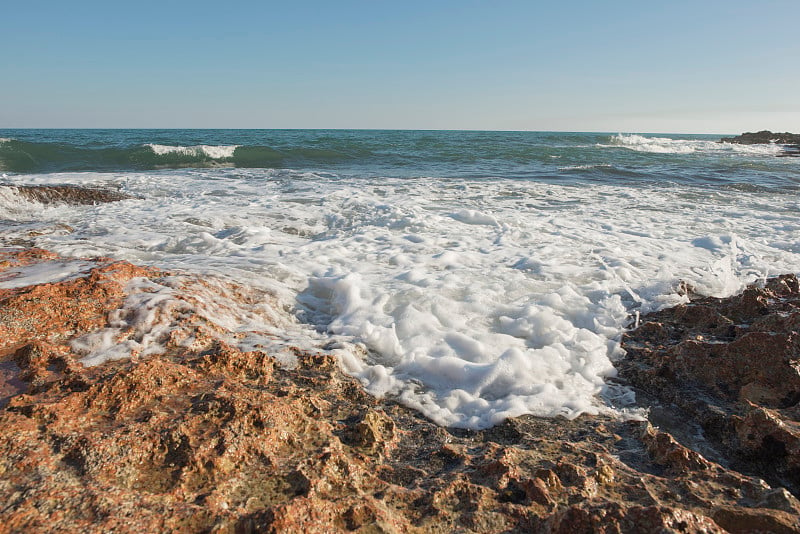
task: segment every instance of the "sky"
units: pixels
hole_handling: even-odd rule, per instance
[[[735,133],[764,129],[800,132],[800,40],[797,28],[798,0],[661,1],[485,1],[455,0],[226,2],[151,0],[127,2],[0,0],[0,128],[324,128],[457,129],[700,133]]]

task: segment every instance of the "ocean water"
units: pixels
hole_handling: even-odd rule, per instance
[[[29,242],[71,258],[0,284],[66,279],[87,268],[86,257],[108,256],[185,273],[158,283],[134,281],[125,311],[106,330],[75,342],[87,364],[157,352],[170,326],[168,315],[192,310],[227,332],[242,348],[266,348],[291,366],[290,346],[328,351],[374,395],[394,398],[443,425],[480,429],[520,414],[574,417],[586,412],[631,416],[632,393],[615,380],[614,360],[622,356],[618,338],[641,314],[687,300],[679,288],[685,282],[704,295],[727,296],[771,275],[800,270],[800,158],[780,157],[781,147],[720,144],[717,136],[522,132],[194,130],[0,130],[0,247]],[[26,201],[13,186],[24,184],[72,184],[117,188],[135,198],[87,207]],[[136,328],[135,341],[115,342],[115,331]],[[227,282],[237,282],[252,292],[244,296]]]

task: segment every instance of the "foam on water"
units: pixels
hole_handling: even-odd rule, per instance
[[[27,211],[35,210],[38,211],[40,206],[21,197],[18,193],[16,188],[0,185],[0,217],[5,218]]]
[[[574,417],[582,413],[616,412],[612,405],[629,393],[609,386],[619,352],[619,334],[641,313],[685,301],[677,286],[684,280],[706,295],[727,296],[770,273],[795,272],[800,264],[800,225],[796,195],[786,192],[717,190],[649,184],[584,186],[508,180],[366,178],[284,170],[203,170],[121,174],[35,175],[29,181],[117,184],[137,199],[54,212],[42,207],[36,222],[0,227],[0,237],[15,240],[34,225],[67,224],[75,230],[67,235],[45,233],[35,238],[37,245],[74,257],[105,255],[190,272],[223,275],[272,297],[273,329],[253,321],[251,310],[205,298],[186,300],[203,289],[176,290],[174,285],[136,289],[126,304],[128,322],[80,343],[88,362],[162,350],[164,336],[178,328],[174,318],[189,309],[236,336],[234,341],[255,346],[267,339],[337,353],[344,369],[360,379],[372,394],[393,396],[443,425],[481,429],[518,414]],[[228,310],[222,318],[213,314],[222,307]]]
[[[13,268],[0,272],[0,289],[9,289],[23,287],[30,285],[61,282],[77,278],[94,266],[91,262],[79,260],[69,260],[65,261],[48,261],[31,265]]]
[[[296,358],[292,352],[285,350],[291,340],[292,332],[297,330],[297,321],[285,311],[270,293],[233,284],[220,277],[206,276],[202,278],[186,274],[178,274],[155,280],[135,277],[126,287],[127,297],[122,307],[109,315],[107,327],[74,339],[71,343],[73,350],[83,356],[82,361],[85,365],[92,366],[111,360],[160,354],[166,351],[170,342],[184,348],[195,348],[198,332],[237,346],[244,350],[265,349],[287,367],[294,365]]]
[[[571,165],[558,167],[558,170],[563,171],[585,170],[600,169],[613,169],[613,165],[607,164],[588,164],[584,165]]]
[[[780,145],[770,144],[759,144],[751,145],[728,143],[722,143],[706,140],[675,139],[660,137],[651,137],[633,134],[619,134],[612,137],[610,145],[597,145],[609,147],[623,147],[634,151],[667,154],[688,154],[700,152],[705,153],[724,153],[728,152],[754,155],[775,156],[783,150]]]
[[[21,195],[15,187],[0,185],[0,236],[5,235],[13,236],[12,240],[25,242],[38,235],[48,233],[68,233],[72,229],[62,221],[74,216],[79,210],[61,203],[45,204],[28,199]]]

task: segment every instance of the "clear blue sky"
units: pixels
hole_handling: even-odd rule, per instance
[[[0,127],[154,127],[486,129],[730,133],[758,129],[800,131],[800,36],[797,0],[659,1],[456,1],[452,0],[229,2],[142,1],[6,1],[0,10]]]

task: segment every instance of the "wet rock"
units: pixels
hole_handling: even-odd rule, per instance
[[[735,137],[726,138],[722,138],[720,142],[743,144],[767,144],[771,143],[784,144],[800,144],[800,134],[794,134],[786,132],[782,133],[774,133],[767,130],[763,130],[758,132],[747,132]]]
[[[27,200],[47,204],[62,203],[66,204],[89,205],[119,201],[129,199],[133,197],[112,189],[103,188],[85,187],[73,185],[4,185],[0,186],[9,188],[21,197]]]
[[[742,144],[777,144],[784,145],[786,151],[780,155],[787,156],[800,156],[800,134],[794,134],[786,132],[782,133],[774,133],[767,130],[756,132],[747,132],[738,136],[720,139],[720,142]]]
[[[769,280],[763,287],[751,286],[740,295],[725,299],[703,298],[644,317],[640,328],[624,335],[623,343],[628,355],[618,365],[621,374],[647,396],[660,401],[660,412],[673,412],[672,416],[664,418],[663,430],[677,433],[686,420],[698,422],[700,431],[691,447],[715,451],[717,461],[787,488],[796,495],[800,494],[800,357],[800,290],[795,275],[785,275]]]
[[[0,248],[0,273],[14,267],[18,267],[55,259],[58,258],[58,255],[46,250],[38,248]]]
[[[664,429],[645,422],[626,422],[604,417],[580,417],[571,421],[519,417],[481,432],[442,429],[393,401],[369,397],[356,380],[343,374],[335,358],[326,352],[293,349],[297,365],[285,368],[265,350],[241,351],[233,334],[204,320],[197,292],[220,290],[239,299],[269,300],[228,284],[188,279],[176,284],[177,275],[101,259],[73,279],[0,292],[0,391],[6,398],[0,410],[0,530],[15,532],[341,532],[654,532],[793,531],[800,508],[793,494],[704,457]],[[119,310],[130,296],[132,278],[157,283],[169,278],[185,303],[163,309],[159,324],[170,328],[158,337],[162,351],[85,367],[73,341],[117,324],[116,340],[125,343],[141,334]],[[785,450],[785,467],[791,470],[795,444],[785,422],[789,408],[752,407],[735,413],[724,404],[728,438],[750,457]],[[4,252],[5,270],[25,263],[55,261],[54,256],[43,251]],[[664,320],[661,327],[649,329],[662,346],[681,342],[670,321]],[[712,313],[700,312],[707,325],[725,323]],[[741,382],[762,380],[762,375],[730,374]],[[674,377],[695,368],[686,364],[671,371]],[[777,323],[762,320],[757,328],[768,331]],[[729,404],[741,402],[733,393],[723,398]],[[645,375],[651,360],[639,362]],[[640,340],[637,348],[648,349],[647,340]],[[714,336],[730,335],[723,327]]]

